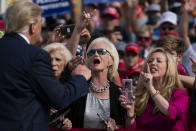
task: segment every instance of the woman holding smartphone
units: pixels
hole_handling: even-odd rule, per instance
[[[188,106],[188,96],[179,79],[177,71],[177,67],[171,56],[162,48],[155,48],[148,56],[145,62],[141,73],[136,91],[131,104],[127,104],[125,96],[121,95],[119,98],[121,104],[127,111],[126,124],[126,128],[138,129],[159,130],[168,130],[183,131],[187,130],[187,125],[186,114]]]
[[[101,129],[114,130],[118,128],[122,124],[122,120],[124,116],[123,112],[123,108],[120,106],[120,102],[118,100],[120,93],[118,89],[120,87],[116,85],[112,82],[110,80],[114,75],[117,71],[119,60],[117,51],[115,47],[108,39],[104,37],[100,37],[93,40],[88,48],[86,55],[86,65],[91,71],[92,76],[89,82],[89,94],[85,95],[71,105],[70,119],[72,122],[74,128],[94,128]]]

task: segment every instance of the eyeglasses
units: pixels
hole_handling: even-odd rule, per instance
[[[140,40],[146,40],[147,41],[151,39],[150,37],[144,37],[138,36],[137,39]]]
[[[170,31],[175,29],[175,27],[161,27],[161,30],[165,30],[163,31],[168,30]]]
[[[111,54],[109,53],[110,52],[105,49],[99,48],[101,49],[91,49],[87,54],[87,56],[93,56],[96,52],[100,55],[105,55],[107,52],[111,57]]]

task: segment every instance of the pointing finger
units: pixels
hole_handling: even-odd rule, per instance
[[[150,73],[151,74],[150,68],[148,62],[147,64],[147,73]]]

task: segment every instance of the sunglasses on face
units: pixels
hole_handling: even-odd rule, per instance
[[[165,30],[163,31],[168,30],[170,31],[175,29],[175,27],[161,27],[161,30]]]
[[[138,36],[137,39],[140,40],[146,40],[147,41],[151,39],[150,37],[144,37]]]
[[[109,53],[110,57],[112,55],[105,49],[99,48],[101,49],[91,49],[87,54],[87,56],[93,56],[96,52],[100,55],[106,55],[104,54]]]

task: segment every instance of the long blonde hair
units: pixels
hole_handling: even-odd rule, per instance
[[[161,88],[160,93],[166,100],[170,100],[172,93],[175,90],[181,88],[183,89],[183,87],[178,77],[177,66],[176,64],[169,53],[168,53],[162,48],[156,48],[150,52],[147,58],[144,63],[142,71],[145,72],[147,72],[147,64],[152,56],[152,54],[156,53],[157,52],[163,53],[165,55],[167,64],[167,68],[166,73],[163,80],[163,83],[161,84],[163,88]],[[138,116],[142,115],[142,114],[145,110],[150,97],[150,95],[146,88],[145,86],[144,88],[143,82],[140,76],[138,83],[135,94],[136,98],[135,105],[135,109],[136,113]],[[156,106],[153,111],[153,113],[157,112],[158,110],[158,108]]]

